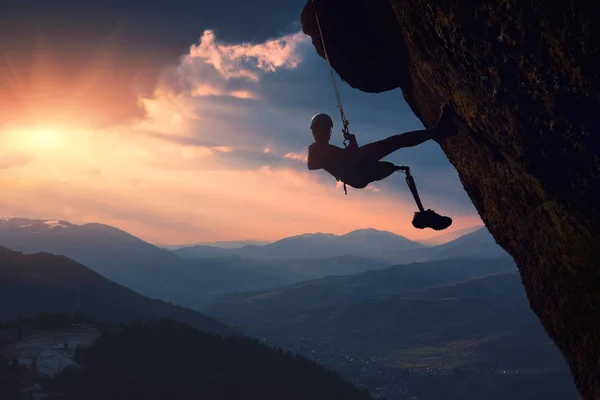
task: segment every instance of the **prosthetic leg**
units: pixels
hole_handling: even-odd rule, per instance
[[[410,172],[410,168],[406,166],[399,166],[398,169],[406,174],[406,182],[412,194],[419,209],[415,214],[411,224],[418,229],[430,228],[438,231],[448,228],[452,223],[452,219],[446,216],[442,216],[430,209],[424,211],[424,209],[419,196],[417,190],[414,180]]]

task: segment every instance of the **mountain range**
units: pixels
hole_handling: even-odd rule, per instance
[[[191,244],[171,245],[159,245],[159,247],[170,250],[174,250],[179,249],[184,247],[199,246],[213,247],[226,249],[230,249],[243,247],[248,245],[261,246],[271,243],[267,241],[253,240],[237,240],[235,241],[224,241],[204,242],[200,242]]]
[[[469,257],[492,258],[506,254],[495,242],[487,230],[481,229],[440,246],[428,247],[392,233],[370,229],[357,230],[343,235],[319,233],[289,237],[263,246],[251,245],[227,249],[211,246],[192,246],[171,251],[146,242],[115,227],[94,223],[78,225],[62,220],[41,220],[21,218],[1,218],[0,223],[0,246],[25,253],[45,252],[69,257],[117,283],[149,297],[162,299],[195,309],[223,294],[282,286],[330,275],[345,275],[383,268],[399,263],[451,258],[458,254]]]
[[[255,262],[229,259],[229,260],[205,258],[200,260],[186,260],[168,250],[157,247],[119,229],[106,225],[93,223],[80,225],[72,224],[66,221],[49,221],[20,218],[8,219],[0,219],[0,245],[12,250],[28,253],[44,252],[68,257],[90,268],[108,279],[148,296],[174,302],[183,305],[190,306],[227,292],[256,289],[289,283],[292,281],[279,277],[277,271],[268,272]]]
[[[156,300],[151,300],[112,282],[69,258],[45,253],[24,254],[0,247],[0,321],[14,327],[22,316],[28,324],[38,318],[49,322],[52,315],[83,312],[88,330],[94,325],[97,332],[102,325],[102,333],[90,343],[83,343],[80,328],[63,326],[59,329],[50,327],[26,329],[25,338],[11,337],[0,349],[0,353],[9,355],[21,365],[22,373],[10,375],[16,368],[9,369],[4,357],[0,354],[0,391],[7,399],[22,398],[25,391],[31,391],[29,398],[104,399],[195,397],[200,393],[213,398],[236,399],[242,394],[254,398],[326,399],[338,396],[350,399],[370,399],[369,394],[315,363],[271,347],[245,336],[221,323],[199,313]],[[54,372],[41,375],[41,370]]]
[[[211,244],[169,250],[148,243],[117,228],[100,224],[77,225],[64,221],[0,218],[0,245],[12,249],[0,248],[0,320],[42,311],[51,312],[81,311],[100,320],[114,321],[140,317],[146,320],[171,317],[205,330],[229,334],[240,333],[262,338],[273,344],[280,342],[300,343],[304,340],[332,351],[350,349],[360,355],[379,356],[398,366],[420,365],[425,355],[450,365],[495,364],[503,368],[527,368],[565,370],[564,360],[529,307],[516,266],[508,254],[498,246],[485,228],[480,228],[440,245],[417,243],[389,232],[365,229],[342,235],[322,233],[301,235],[262,245],[253,244],[223,248]],[[193,311],[149,297],[165,300],[200,311]]]
[[[446,233],[442,233],[434,236],[428,239],[422,240],[418,240],[417,242],[427,246],[434,246],[441,245],[456,239],[462,236],[469,234],[478,230],[484,226],[477,226],[461,229]]]
[[[485,361],[498,363],[502,368],[544,368],[565,369],[564,360],[529,307],[518,272],[509,256],[492,260],[482,260],[463,258],[400,265],[350,276],[326,277],[275,289],[225,295],[213,302],[204,312],[247,334],[272,340],[299,342],[310,337],[312,343],[325,344],[340,349],[360,349],[364,354],[395,355],[395,359],[407,361],[417,349],[427,349],[428,354],[446,360],[469,362]]]
[[[301,259],[306,259],[308,254],[313,259],[348,255],[385,260],[407,250],[424,248],[425,246],[389,232],[372,229],[362,229],[339,235],[323,233],[304,234],[285,238],[263,246],[249,245],[234,249],[223,249],[222,254],[231,254],[258,259],[280,260]],[[195,257],[202,256],[213,248],[207,249],[207,246],[192,246],[175,250],[174,253],[185,257]]]
[[[406,295],[427,289],[440,287],[474,278],[502,273],[513,273],[517,270],[511,259],[505,258],[482,261],[465,258],[399,265],[377,270],[373,270],[354,275],[332,276],[300,282],[292,285],[264,290],[227,294],[218,298],[205,310],[215,316],[234,324],[246,323],[262,317],[282,316],[286,314],[294,315],[303,311],[331,306],[381,301],[395,296]],[[523,289],[518,278],[516,293],[523,297]]]
[[[88,318],[106,323],[128,322],[134,318],[148,321],[165,317],[174,319],[208,332],[231,335],[240,335],[236,331],[213,319],[193,311],[157,300],[150,299],[111,281],[69,258],[45,253],[39,253],[27,255],[0,247],[0,320],[12,320],[22,317],[32,317],[42,312],[49,313],[66,313],[83,312]]]
[[[261,260],[296,260],[317,259],[341,256],[353,256],[371,259],[392,264],[453,258],[458,256],[476,258],[496,258],[507,254],[495,241],[485,227],[478,227],[473,231],[471,227],[466,234],[443,244],[431,247],[389,232],[372,229],[364,229],[353,231],[343,235],[337,235],[326,233],[307,234],[289,237],[263,246],[249,245],[233,249],[226,249],[204,245],[184,247],[172,251],[183,258],[213,257],[222,257],[234,255]]]

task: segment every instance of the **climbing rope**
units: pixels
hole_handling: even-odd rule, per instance
[[[312,0],[312,3],[319,32],[320,37],[323,48],[326,61],[327,61],[336,99],[338,109],[339,109],[343,125],[342,131],[344,139],[343,143],[346,148],[348,147],[350,141],[351,135],[348,129],[349,121],[346,119],[337,85],[333,71],[327,51],[323,34],[318,16],[318,14],[314,0]],[[345,195],[347,195],[347,190],[346,183],[340,179],[336,178],[337,180],[342,182]]]
[[[318,28],[320,37],[324,52],[325,57],[327,61],[334,90],[336,96],[337,106],[340,112],[341,117],[343,125],[342,131],[344,138],[343,142],[345,147],[348,147],[348,143],[351,137],[350,133],[348,129],[349,121],[346,119],[342,105],[341,98],[338,89],[333,71],[327,51],[316,7],[314,0],[312,0],[313,7]]]

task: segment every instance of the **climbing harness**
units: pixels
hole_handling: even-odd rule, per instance
[[[410,168],[406,166],[401,166],[397,168],[406,174],[406,182],[413,196],[419,210],[415,213],[412,223],[414,227],[418,229],[431,228],[435,230],[442,230],[448,228],[452,223],[451,217],[442,216],[436,213],[432,209],[425,210],[422,204],[413,178],[410,172]],[[343,124],[342,131],[344,139],[343,144],[346,149],[354,136],[350,133],[348,127],[349,121],[346,119],[330,60],[327,51],[324,38],[315,4],[315,0],[311,0],[312,2],[320,38],[326,61],[327,61],[337,103]],[[346,183],[336,176],[337,181],[343,182],[344,193],[347,195]]]

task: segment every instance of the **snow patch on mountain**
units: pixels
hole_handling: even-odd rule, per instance
[[[44,221],[44,224],[48,226],[50,229],[59,228],[67,228],[67,226],[60,221],[56,220],[51,220],[47,221]]]

